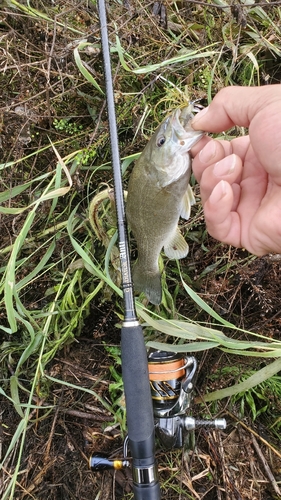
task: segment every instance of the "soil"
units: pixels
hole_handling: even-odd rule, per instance
[[[90,500],[132,499],[132,480],[130,467],[122,470],[93,473],[89,468],[89,456],[100,451],[112,458],[123,458],[124,436],[113,416],[98,399],[113,404],[109,385],[115,381],[112,364],[120,375],[121,368],[106,347],[119,347],[120,340],[117,314],[113,304],[100,301],[92,304],[80,335],[70,344],[63,347],[49,363],[34,405],[26,435],[23,457],[13,498],[17,500]],[[96,137],[85,101],[77,98],[79,92],[89,93],[89,87],[80,81],[72,56],[74,35],[58,25],[56,36],[50,27],[11,8],[8,3],[1,11],[0,29],[4,50],[0,62],[6,68],[1,77],[2,82],[1,113],[3,124],[1,137],[2,161],[16,160],[42,147],[47,147],[40,159],[40,167],[44,172],[54,160],[54,152],[47,145],[50,137],[52,141],[65,139],[65,135],[53,127],[53,120],[71,116],[91,134],[85,134],[82,146],[90,146]],[[227,429],[219,432],[205,429],[196,430],[195,445],[179,450],[164,450],[157,442],[156,451],[161,488],[165,499],[234,500],[271,500],[280,498],[281,466],[280,439],[270,425],[280,417],[280,401],[272,396],[272,420],[269,411],[255,419],[248,407],[241,414],[241,403],[223,400],[215,405],[192,404],[190,411],[191,416],[227,419]],[[281,308],[280,282],[281,274],[281,256],[269,256],[252,260],[241,250],[227,249],[207,236],[203,245],[195,239],[199,236],[194,227],[190,236],[190,256],[181,264],[188,271],[194,287],[217,312],[240,327],[277,339],[281,338],[280,312]],[[255,368],[252,359],[234,357],[216,350],[198,355],[199,366],[195,396],[235,383],[235,374],[223,375],[223,368],[232,364],[241,367],[241,371]],[[21,419],[14,406],[0,392],[0,458],[4,456]],[[89,5],[72,1],[68,13],[72,24],[98,40],[99,34],[97,19]],[[7,217],[3,223],[3,247],[9,244],[21,226],[21,217]],[[3,467],[0,480],[0,492],[4,496],[7,479],[14,473],[15,458],[12,454]],[[177,306],[180,313],[202,320],[202,312],[180,298]],[[48,283],[42,283],[40,290],[30,290],[27,300],[39,307]],[[141,43],[138,25],[130,21],[128,46]],[[27,177],[23,167],[8,174],[13,181],[22,182]],[[226,271],[216,274],[215,268],[206,273],[206,268],[219,260],[221,269],[227,263]],[[128,132],[121,134],[123,153],[129,148]],[[1,376],[3,383],[14,373],[9,364]],[[64,141],[64,156],[73,149],[73,143]],[[116,16],[121,25],[122,7],[116,2]],[[204,221],[199,213],[197,230],[203,232]],[[107,157],[102,143],[99,152],[103,162]],[[82,172],[82,184],[88,183],[88,172]],[[95,390],[97,398],[79,388]],[[164,9],[157,22],[165,23]],[[152,34],[158,37],[158,31],[152,22]],[[184,6],[184,15],[187,19],[191,12]],[[67,384],[57,383],[50,379],[59,379]],[[77,192],[79,192],[81,180],[77,179]],[[100,60],[96,65],[97,70],[103,66]],[[5,176],[5,184],[9,184],[9,176]],[[113,17],[113,6],[108,14]],[[39,1],[35,8],[42,9]],[[8,339],[3,333],[3,343]],[[257,409],[261,402],[256,399]],[[42,57],[42,66],[37,64]],[[46,2],[49,7],[54,3]]]

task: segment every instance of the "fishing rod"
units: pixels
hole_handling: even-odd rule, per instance
[[[98,0],[99,17],[101,36],[107,104],[112,160],[119,246],[124,306],[124,319],[121,331],[121,351],[122,369],[127,415],[128,438],[127,442],[132,460],[133,489],[135,500],[159,500],[161,495],[158,477],[158,472],[155,457],[155,439],[154,418],[149,379],[147,354],[141,325],[139,323],[136,313],[131,272],[123,190],[116,119],[108,34],[105,0]],[[98,471],[98,467],[94,467],[92,462],[91,467]]]
[[[109,45],[105,0],[98,0],[98,4],[105,78],[106,93],[112,160],[120,258],[124,306],[124,319],[121,330],[121,347],[122,373],[126,403],[128,435],[124,442],[123,460],[113,460],[100,453],[94,453],[90,459],[90,468],[95,472],[110,469],[118,469],[132,466],[134,500],[160,500],[161,496],[155,452],[155,434],[163,447],[169,450],[184,447],[193,431],[197,428],[204,427],[216,429],[226,429],[226,419],[203,420],[187,416],[187,411],[190,407],[196,378],[197,362],[194,357],[166,351],[152,350],[147,355],[142,329],[136,314],[133,285],[132,281],[128,240],[117,131]],[[129,449],[131,460],[127,458]]]

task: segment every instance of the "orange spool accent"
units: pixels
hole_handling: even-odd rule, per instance
[[[185,363],[185,359],[181,359],[175,360],[169,362],[161,363],[154,363],[148,362],[149,378],[152,381],[168,381],[173,379],[177,379],[182,377],[185,375],[185,371],[184,367]]]

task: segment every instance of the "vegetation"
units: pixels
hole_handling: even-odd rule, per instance
[[[123,310],[118,259],[111,164],[98,17],[96,2],[28,1],[7,0],[0,8],[0,78],[2,95],[0,113],[1,178],[0,319],[0,441],[1,473],[0,490],[2,499],[89,499],[132,498],[129,471],[118,471],[111,480],[110,472],[94,475],[88,472],[87,459],[91,452],[98,450],[121,456],[125,419],[119,352],[119,328]],[[213,240],[206,232],[197,185],[192,179],[197,202],[189,221],[181,226],[190,246],[190,256],[179,263],[162,259],[164,300],[160,308],[149,305],[142,296],[136,298],[137,310],[146,327],[145,334],[148,345],[195,353],[199,363],[197,391],[191,415],[213,417],[218,414],[227,418],[229,425],[225,433],[215,434],[202,430],[197,436],[195,449],[157,453],[163,497],[170,499],[251,499],[280,498],[280,454],[276,446],[280,432],[280,373],[281,368],[280,299],[280,256],[253,257],[243,250],[232,249]],[[280,82],[281,12],[278,2],[170,1],[164,3],[114,0],[107,5],[120,148],[125,188],[134,160],[167,112],[191,98],[206,105],[219,89],[227,85],[263,85]],[[224,134],[225,138],[247,133],[244,129],[235,128]],[[132,260],[136,253],[132,238]]]

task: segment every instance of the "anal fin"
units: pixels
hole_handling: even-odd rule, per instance
[[[171,238],[167,241],[164,247],[164,251],[167,257],[171,259],[180,259],[186,257],[189,251],[189,246],[177,227]]]

